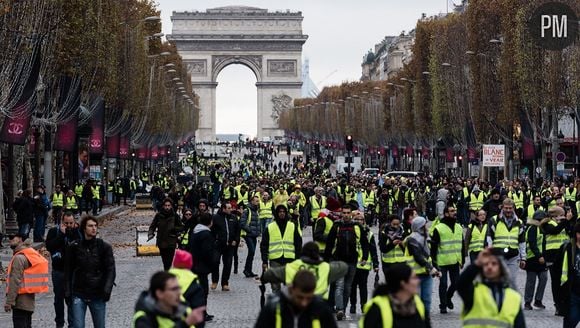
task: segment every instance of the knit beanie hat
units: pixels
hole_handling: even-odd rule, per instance
[[[179,249],[175,251],[175,253],[173,261],[173,267],[177,268],[186,269],[191,269],[192,265],[193,265],[192,256],[190,253],[184,250],[179,250]]]

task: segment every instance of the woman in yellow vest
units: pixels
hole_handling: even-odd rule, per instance
[[[471,262],[475,261],[480,251],[482,251],[484,247],[486,234],[488,228],[487,219],[486,217],[487,213],[483,210],[478,210],[474,219],[472,219],[469,225],[465,235],[465,249],[467,249]]]
[[[388,268],[395,263],[406,263],[405,250],[405,246],[403,241],[407,238],[401,222],[401,218],[396,215],[388,215],[386,224],[380,229],[379,238],[379,248],[382,254],[381,262],[382,262],[383,273],[385,274]]]
[[[379,328],[406,327],[423,328],[428,326],[425,317],[425,307],[418,295],[419,281],[418,277],[408,265],[403,263],[399,263],[391,266],[386,273],[386,284],[378,287],[375,292],[372,299],[365,305],[364,314],[359,323],[359,328]]]
[[[498,255],[501,250],[493,251],[489,248],[480,252],[475,262],[466,268],[460,275],[457,290],[464,304],[461,316],[463,327],[477,328],[484,327],[502,327],[525,328],[525,321],[521,305],[521,295],[509,286],[509,271]],[[479,274],[482,279],[476,279]]]

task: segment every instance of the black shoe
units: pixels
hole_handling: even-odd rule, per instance
[[[356,314],[356,308],[355,306],[351,306],[350,309],[350,314]]]
[[[530,303],[525,303],[524,305],[524,309],[527,310],[533,310],[533,309]]]
[[[204,320],[206,322],[212,321],[214,319],[214,315],[212,315],[206,314]]]
[[[447,302],[447,308],[452,309],[450,310],[454,309],[454,305],[452,301],[451,300],[450,298]]]
[[[535,301],[533,304],[533,306],[540,309],[544,309],[546,308],[542,303],[541,301]]]
[[[340,310],[336,313],[336,317],[337,321],[342,321],[344,318],[344,311]]]
[[[233,271],[233,274],[238,274],[238,270],[236,267]]]
[[[441,308],[440,311],[441,314],[447,314],[448,312],[446,308]]]

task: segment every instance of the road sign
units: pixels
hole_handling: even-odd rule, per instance
[[[557,171],[564,171],[565,169],[565,163],[563,162],[557,162]]]
[[[505,145],[483,145],[483,167],[505,167]]]
[[[556,161],[559,162],[565,162],[566,158],[566,154],[562,152],[557,152],[556,155]]]
[[[537,167],[535,171],[536,171],[537,174],[541,174],[542,172],[542,168],[541,167]]]

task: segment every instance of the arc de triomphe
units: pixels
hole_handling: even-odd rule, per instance
[[[171,19],[173,23],[172,34],[167,37],[169,41],[176,45],[178,51],[187,65],[192,78],[193,89],[200,97],[200,117],[199,128],[196,134],[198,141],[206,141],[215,140],[216,122],[216,96],[217,78],[222,69],[232,64],[242,64],[254,71],[257,81],[258,138],[280,136],[282,132],[278,127],[278,112],[291,105],[294,98],[300,97],[302,84],[301,77],[301,69],[302,47],[308,37],[302,33],[302,12],[270,12],[266,9],[240,6],[213,8],[202,12],[173,12]]]

